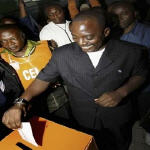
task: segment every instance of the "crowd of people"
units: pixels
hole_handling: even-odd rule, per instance
[[[51,115],[55,118],[60,113],[63,120],[68,126],[87,133],[93,135],[100,150],[128,150],[132,140],[132,128],[135,122],[143,118],[150,109],[150,92],[149,71],[150,49],[150,28],[148,18],[143,18],[138,9],[138,0],[112,1],[109,5],[104,6],[101,0],[88,0],[80,6],[77,5],[76,0],[68,0],[67,8],[70,15],[70,20],[66,20],[66,15],[63,7],[59,4],[53,3],[46,6],[43,10],[46,20],[46,25],[42,27],[37,22],[31,15],[26,12],[24,0],[18,0],[18,5],[20,18],[16,19],[6,16],[0,19],[0,106],[1,125],[0,139],[4,138],[11,130],[20,128],[22,119],[27,117],[27,115],[31,116],[36,115],[47,117],[49,119]],[[63,108],[67,114],[67,121],[64,112],[60,111],[56,116],[46,111],[46,98],[41,95],[51,86],[54,86],[54,81],[61,77],[69,99],[68,106]],[[146,136],[150,139],[150,130],[146,128]],[[147,144],[150,144],[150,140],[147,139]]]

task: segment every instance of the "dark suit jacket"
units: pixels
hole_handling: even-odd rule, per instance
[[[94,103],[94,99],[99,97],[106,92],[115,90],[121,86],[132,76],[141,76],[145,77],[147,74],[147,67],[145,59],[143,59],[143,54],[141,50],[136,46],[126,42],[120,41],[109,41],[99,62],[98,67],[94,68],[87,54],[81,50],[81,48],[75,43],[69,44],[61,47],[55,50],[51,60],[46,67],[42,70],[38,76],[38,79],[50,82],[54,78],[59,75],[60,75],[67,84],[69,93],[71,106],[73,114],[78,123],[83,126],[89,128],[96,129],[100,129],[102,124],[107,127],[113,125],[117,122],[121,124],[128,121],[131,117],[131,107],[130,103],[128,99],[122,101],[121,104],[116,107],[112,108],[107,108],[101,107]]]

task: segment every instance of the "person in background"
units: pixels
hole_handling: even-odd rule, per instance
[[[72,20],[78,13],[79,13],[79,11],[77,7],[76,0],[68,0],[68,9]],[[97,0],[89,0],[89,2],[92,8],[93,7],[101,7],[101,3]],[[90,8],[90,6],[88,4],[84,3],[80,6],[80,11],[85,10]]]
[[[31,33],[30,33],[32,36],[32,40],[37,41],[39,40],[39,33],[41,28],[35,20],[30,14],[28,14],[25,8],[25,4],[23,0],[18,0],[18,5],[20,17],[19,19],[19,23],[27,27]],[[29,32],[28,33],[29,35]]]
[[[108,6],[108,12],[117,16],[119,20],[120,26],[123,30],[123,33],[120,38],[122,40],[134,43],[145,46],[149,49],[150,49],[150,44],[149,40],[150,36],[150,26],[147,25],[139,22],[138,21],[136,18],[136,12],[132,4],[128,2],[115,2]]]
[[[37,23],[32,16],[27,14],[23,0],[18,0],[19,16],[20,14],[19,19],[7,16],[2,18],[1,17],[0,24],[17,24],[25,33],[28,39],[36,41],[40,40],[39,39],[39,35],[40,29],[38,28],[40,28]]]
[[[150,26],[139,22],[138,21],[136,17],[136,12],[134,7],[131,3],[127,2],[116,2],[111,4],[110,4],[108,8],[108,12],[115,15],[119,18],[120,27],[123,29],[123,33],[120,37],[121,40],[126,41],[133,43],[135,43],[146,47],[148,51],[149,57],[150,60]],[[149,100],[150,96],[150,81],[148,80],[146,84],[142,89],[140,93],[139,95],[138,93],[138,104],[140,115],[143,116],[150,108],[150,104]],[[150,144],[150,135],[148,132],[146,135],[146,142],[149,146]]]
[[[0,50],[1,57],[15,69],[18,75],[22,85],[25,89],[33,82],[38,74],[42,68],[44,68],[50,59],[52,54],[51,53],[50,49],[49,49],[47,41],[41,41],[37,42],[33,41],[27,39],[24,33],[18,26],[14,25],[3,25],[1,26],[0,27],[0,42],[2,46]],[[33,101],[32,105],[35,112],[44,114],[44,112],[46,101],[45,104],[42,100],[42,103],[39,97],[39,101],[35,102]]]
[[[0,26],[0,42],[2,46],[0,50],[1,57],[13,67],[16,71],[25,90],[32,82],[33,82],[40,71],[42,69],[43,69],[48,62],[51,58],[52,54],[47,41],[40,41],[36,42],[34,41],[28,40],[22,30],[15,25],[2,25],[4,26]],[[48,112],[47,103],[47,97],[52,92],[49,92],[49,86],[48,91],[47,91],[38,97],[39,101],[32,101],[33,103],[32,112],[34,113],[33,111],[39,115],[43,115],[45,117],[51,117],[52,115],[53,114]],[[56,115],[62,117],[68,117],[68,112],[67,103],[66,105],[61,107],[61,110],[57,109],[53,115],[56,116]],[[43,100],[43,96],[44,98],[46,100]],[[56,84],[54,83],[53,87]],[[56,90],[54,92],[58,90],[56,88]],[[59,79],[55,80],[58,81],[58,80]]]
[[[132,3],[134,5],[135,9],[136,10],[137,10],[138,15],[138,19],[139,21],[144,23],[148,23],[147,20],[148,22],[147,18],[147,14],[150,6],[149,1],[150,0],[142,0],[144,1],[138,0],[125,0],[128,2]]]
[[[12,105],[14,99],[21,95],[24,90],[24,89],[20,81],[16,72],[12,66],[11,66],[7,63],[1,58],[0,59],[0,120],[2,120],[3,113]],[[12,131],[2,124],[2,121],[0,121],[0,140],[2,139]]]
[[[82,11],[74,18],[70,28],[73,38],[75,42],[55,49],[53,53],[51,61],[46,66],[13,106],[5,112],[2,120],[5,125],[10,128],[15,129],[21,127],[21,117],[22,111],[30,100],[45,90],[54,78],[60,75],[66,84],[67,84],[72,113],[78,125],[80,130],[85,129],[87,133],[93,134],[95,136],[96,142],[100,149],[107,150],[127,150],[131,141],[132,135],[132,115],[131,94],[144,83],[148,71],[147,66],[147,61],[143,57],[143,51],[138,46],[122,41],[115,40],[111,41],[104,40],[109,36],[110,30],[106,23],[106,18],[103,13],[90,9],[91,10]],[[20,103],[23,98],[24,102]]]
[[[65,16],[63,8],[59,5],[55,4],[54,5],[50,5],[45,8],[45,14],[47,17],[47,22],[48,24],[44,26],[40,32],[40,40],[47,40],[52,42],[54,46],[55,44],[56,46],[54,47],[60,46],[73,42],[73,41],[69,27],[70,21],[65,20]]]
[[[0,27],[0,42],[2,46],[1,51],[1,57],[7,62],[15,69],[18,74],[23,86],[24,86],[25,90],[29,85],[36,77],[41,69],[47,64],[52,55],[50,49],[49,49],[47,41],[41,41],[37,42],[33,41],[27,39],[24,33],[18,26],[14,25],[3,25],[1,26]],[[40,62],[38,61],[36,60],[40,60]]]
[[[13,102],[12,99],[14,99],[18,97],[24,90],[24,89],[18,76],[14,68],[6,62],[0,57],[0,89],[5,98],[4,100],[3,98],[3,102],[2,100],[0,106],[2,106],[3,107],[7,102],[7,106],[8,105]]]

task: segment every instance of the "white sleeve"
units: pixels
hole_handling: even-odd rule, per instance
[[[43,28],[40,32],[39,36],[40,40],[51,40],[52,39],[51,34],[53,33],[49,33],[51,32],[45,28]]]

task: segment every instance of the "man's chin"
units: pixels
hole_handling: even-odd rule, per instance
[[[120,27],[123,29],[127,28],[128,25],[124,24],[120,24]]]
[[[82,51],[87,52],[94,52],[94,50],[92,49],[86,50],[88,49],[82,49]]]
[[[9,51],[16,52],[20,50],[14,49],[9,49]]]
[[[87,52],[93,52],[95,50],[93,46],[89,47],[81,47],[82,49],[82,51]]]
[[[60,24],[62,23],[58,20],[52,21],[56,24]]]

